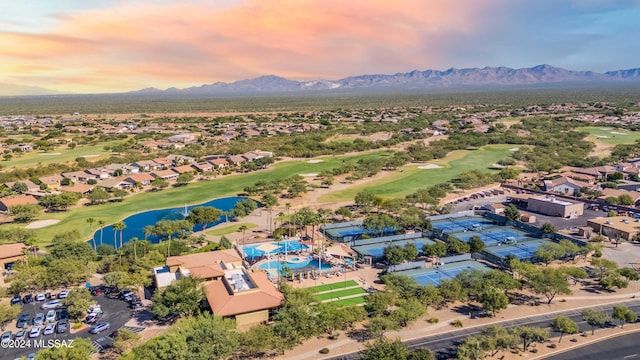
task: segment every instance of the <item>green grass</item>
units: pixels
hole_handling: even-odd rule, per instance
[[[330,303],[340,306],[354,306],[362,304],[366,303],[365,302],[365,296],[357,296],[359,297],[354,297],[352,298],[333,301]]]
[[[103,147],[114,145],[123,141],[112,141],[96,145],[76,147],[75,149],[70,149],[65,146],[57,148],[47,153],[39,151],[35,151],[17,154],[9,161],[0,161],[0,164],[6,169],[26,167],[32,167],[40,164],[44,165],[52,163],[65,163],[74,161],[76,158],[91,155],[98,155],[86,158],[89,161],[105,158],[111,155],[111,152],[105,151]]]
[[[326,291],[330,291],[332,289],[339,289],[348,287],[357,286],[358,285],[356,281],[352,280],[349,280],[345,282],[338,282],[330,284],[321,285],[313,287],[314,293],[318,293]]]
[[[588,132],[590,135],[587,140],[597,143],[602,143],[610,145],[629,144],[633,144],[636,140],[640,139],[640,132],[629,131],[625,129],[604,127],[581,127],[576,130]]]
[[[257,227],[257,225],[252,223],[236,223],[236,224],[228,226],[216,228],[208,231],[207,230],[206,234],[214,236],[221,236],[226,235],[232,233],[238,232],[240,227],[244,225],[248,228],[246,229],[251,229]]]
[[[509,156],[512,152],[514,145],[488,145],[475,150],[460,150],[451,152],[447,157],[429,162],[427,163],[443,166],[443,168],[435,169],[420,169],[418,165],[405,166],[389,175],[378,180],[361,185],[352,186],[347,189],[329,193],[319,198],[319,202],[336,202],[353,200],[356,194],[365,189],[369,190],[375,194],[384,198],[402,197],[411,193],[418,189],[449,181],[453,179],[460,173],[472,170],[489,171],[494,163]]]
[[[366,293],[366,291],[359,287],[357,288],[347,289],[343,290],[335,291],[327,293],[324,293],[316,295],[317,299],[321,301],[333,299],[336,299],[342,297],[353,295],[362,294]]]
[[[343,163],[356,163],[359,159],[389,156],[389,152],[382,151],[350,156],[322,157],[323,162],[315,163],[310,163],[306,160],[299,160],[283,162],[273,165],[267,170],[243,174],[238,174],[211,180],[192,183],[187,186],[167,189],[157,192],[146,192],[127,198],[122,203],[109,203],[100,205],[76,207],[67,212],[42,214],[37,220],[48,219],[55,219],[62,220],[57,224],[35,230],[36,235],[42,243],[49,243],[53,235],[74,229],[79,230],[83,238],[89,238],[91,231],[86,219],[104,220],[108,224],[112,224],[132,214],[144,211],[202,203],[208,200],[222,197],[231,196],[241,193],[246,186],[251,185],[260,180],[282,179],[302,173],[319,172],[339,166]],[[24,224],[5,224],[0,227],[24,227]],[[98,227],[94,223],[93,232]]]

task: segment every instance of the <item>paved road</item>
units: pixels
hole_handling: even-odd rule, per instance
[[[455,346],[469,336],[481,334],[483,327],[476,327],[474,328],[464,329],[432,336],[425,337],[404,342],[410,349],[423,348],[427,348],[436,354],[438,359],[446,359],[455,358]],[[559,333],[555,333],[551,328],[551,324],[558,315],[564,315],[569,317],[579,325],[581,331],[590,331],[591,327],[587,323],[582,320],[582,315],[583,309],[569,310],[557,313],[529,317],[520,319],[504,321],[499,324],[501,327],[508,328],[518,326],[527,326],[549,328],[552,336],[559,336]],[[617,305],[626,306],[636,313],[640,312],[640,303],[637,301],[629,301],[616,304]],[[358,352],[335,357],[329,359],[356,359],[360,356]],[[608,312],[610,315],[613,305],[598,306],[593,308]],[[615,324],[610,324],[610,326],[615,326]]]
[[[569,352],[565,352],[551,357],[545,358],[549,360],[600,360],[604,359],[611,360],[625,360],[640,359],[640,332],[613,338],[609,340],[600,342],[585,346]]]
[[[38,344],[48,345],[49,340],[64,340],[68,341],[77,337],[88,337],[96,344],[103,346],[109,346],[113,341],[107,335],[123,326],[131,317],[132,312],[127,306],[129,305],[125,301],[107,298],[103,295],[93,297],[101,306],[105,314],[101,320],[111,323],[111,329],[98,334],[91,334],[86,330],[82,332],[74,334],[67,333],[61,334],[54,333],[53,335],[41,336],[35,339],[26,339],[30,341],[31,347],[16,349],[12,349],[0,348],[0,360],[11,360],[25,356],[31,353],[35,353],[43,347],[35,347],[35,340],[43,341]],[[36,302],[29,304],[24,304],[22,313],[26,313],[30,314],[32,319],[36,313],[41,312],[46,314],[46,311],[40,309],[42,302]],[[26,329],[28,332],[31,328],[30,324]]]

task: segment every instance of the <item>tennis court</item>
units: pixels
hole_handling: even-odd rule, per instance
[[[438,286],[443,279],[453,279],[459,274],[466,270],[478,270],[485,271],[489,269],[489,267],[481,263],[474,261],[462,261],[460,262],[442,265],[438,267],[433,267],[397,272],[397,274],[409,276],[417,281],[420,285],[424,286],[429,285]]]
[[[323,230],[324,234],[331,239],[335,241],[342,241],[354,239],[358,239],[361,235],[366,234],[373,236],[380,236],[380,233],[374,234],[370,232],[365,230],[361,225],[353,225],[352,223],[348,223],[345,227],[339,227],[335,226],[331,228],[327,228]],[[385,228],[382,232],[382,236],[387,235],[394,234],[396,230],[395,228]]]
[[[530,241],[518,243],[517,245],[503,245],[486,249],[486,251],[497,256],[504,258],[508,256],[513,256],[520,260],[525,259],[530,259],[535,258],[535,252],[542,244],[551,242],[544,240],[536,240],[534,241]]]
[[[458,232],[468,230],[475,230],[480,229],[485,226],[493,225],[493,223],[483,218],[475,217],[462,217],[458,218],[452,218],[440,220],[433,221],[432,224],[433,229],[434,229],[449,233],[454,232]]]
[[[403,247],[408,243],[413,243],[417,248],[419,252],[422,252],[422,247],[427,244],[432,244],[436,243],[432,240],[424,238],[417,238],[419,239],[403,240],[395,241],[387,243],[382,243],[366,245],[358,246],[353,247],[352,249],[362,256],[370,256],[373,258],[382,258],[385,248],[391,245],[395,245]]]
[[[491,246],[496,245],[500,243],[508,243],[519,240],[523,239],[528,236],[523,233],[519,232],[514,229],[497,228],[493,229],[479,232],[465,232],[461,234],[454,234],[455,237],[461,239],[459,240],[468,241],[474,236],[478,236],[483,241],[486,246]]]

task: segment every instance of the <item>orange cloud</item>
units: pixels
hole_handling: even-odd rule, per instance
[[[66,14],[57,17],[57,26],[48,33],[34,34],[0,32],[0,71],[15,81],[69,91],[123,91],[148,86],[187,86],[218,81],[230,81],[267,74],[275,74],[296,79],[323,78],[334,79],[354,74],[403,71],[418,68],[446,66],[451,60],[437,50],[458,37],[471,37],[486,28],[484,12],[492,12],[499,19],[501,0],[461,0],[453,2],[420,0],[391,1],[387,0],[243,0],[223,7],[193,4],[169,5],[124,3],[117,8],[95,10]]]

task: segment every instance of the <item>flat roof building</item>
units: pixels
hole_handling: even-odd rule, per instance
[[[629,241],[633,240],[637,236],[640,231],[640,220],[625,216],[615,216],[613,217],[600,217],[588,220],[587,225],[593,229],[593,234],[603,235],[611,239],[620,238]]]
[[[543,195],[541,196],[531,196],[527,201],[527,210],[546,215],[567,218],[575,218],[584,214],[584,203],[580,202],[574,202],[563,200],[559,200],[553,196]]]

